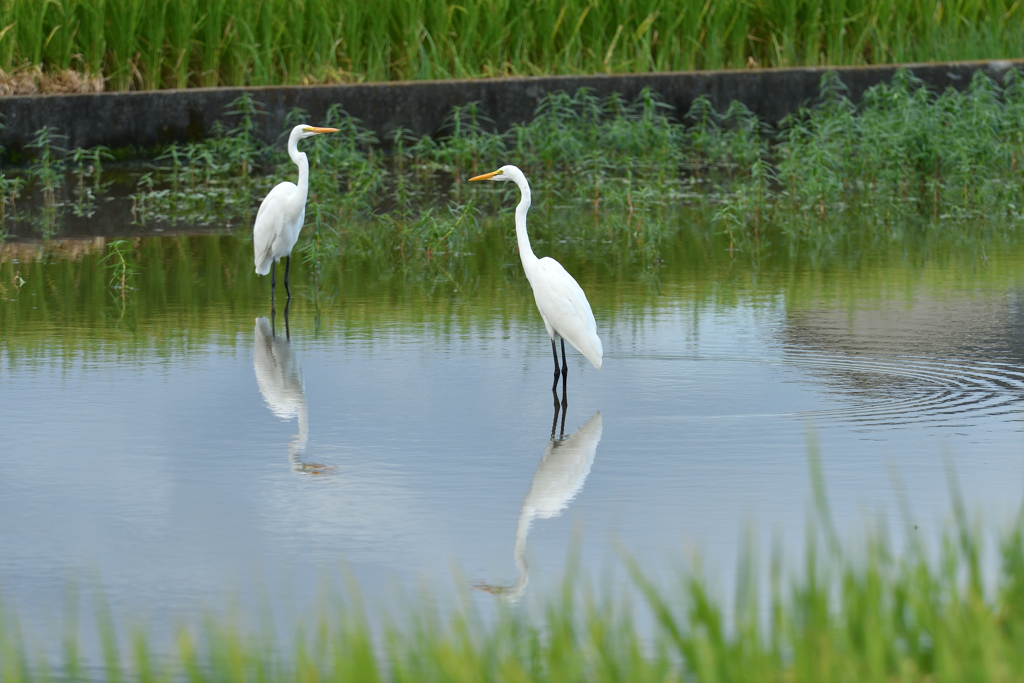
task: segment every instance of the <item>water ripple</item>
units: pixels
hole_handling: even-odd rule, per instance
[[[939,426],[965,426],[985,417],[1001,418],[1005,421],[1017,420],[1024,411],[1024,370],[1018,365],[1004,361],[974,361],[962,358],[941,358],[904,355],[855,355],[788,348],[779,361],[782,365],[809,369],[827,392],[840,395],[844,399],[842,407],[803,411],[799,415],[819,420],[847,422],[867,426],[895,427],[900,425],[930,423]]]

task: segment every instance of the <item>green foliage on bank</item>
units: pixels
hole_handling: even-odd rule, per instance
[[[611,243],[635,254],[639,268],[657,267],[662,247],[673,239],[685,221],[697,220],[709,230],[727,235],[734,251],[751,253],[769,239],[806,244],[831,240],[852,224],[890,235],[912,226],[972,225],[982,222],[1012,225],[1020,220],[1024,203],[1024,79],[1012,69],[1001,84],[978,72],[965,91],[931,92],[904,69],[889,83],[872,87],[855,106],[833,73],[822,78],[820,98],[771,128],[738,102],[719,113],[702,97],[686,112],[673,112],[649,90],[632,102],[616,96],[601,100],[585,90],[550,95],[541,102],[532,121],[494,132],[485,112],[472,104],[454,109],[444,136],[415,138],[404,131],[391,132],[388,147],[336,105],[319,124],[337,127],[341,132],[303,142],[311,163],[310,198],[302,247],[313,262],[337,252],[384,261],[457,259],[491,217],[508,216],[519,195],[513,185],[467,184],[468,177],[513,162],[530,178],[534,201],[529,224],[538,236],[557,221],[563,239],[594,246]],[[247,94],[233,103],[225,125],[207,140],[169,147],[135,183],[131,211],[135,223],[250,225],[257,202],[277,181],[294,179],[295,168],[280,145],[266,145],[256,134],[261,105]],[[44,236],[56,229],[61,211],[90,216],[102,191],[103,150],[60,151],[58,132],[42,130],[32,151],[36,155],[27,173],[12,168],[0,182],[1,220],[35,220]],[[7,206],[27,191],[51,211],[34,216]],[[295,111],[290,122],[305,121],[304,113]]]
[[[852,242],[881,250],[917,232],[1014,232],[1024,216],[1024,81],[1014,70],[999,84],[979,72],[964,91],[931,92],[904,69],[889,83],[874,87],[854,106],[833,73],[823,77],[819,98],[772,128],[737,102],[721,113],[699,98],[687,112],[674,112],[648,90],[633,102],[614,96],[603,100],[586,91],[553,94],[541,101],[533,120],[497,132],[476,104],[455,108],[443,136],[415,138],[406,131],[394,131],[383,142],[337,106],[320,123],[341,131],[302,142],[312,167],[305,229],[296,249],[318,279],[339,259],[456,283],[469,257],[478,258],[484,244],[514,256],[512,209],[520,197],[512,184],[468,183],[467,178],[512,162],[525,170],[534,193],[528,221],[532,240],[569,258],[606,262],[640,277],[653,278],[683,235],[703,235],[703,250],[725,249],[730,257],[756,262],[770,250],[791,249],[820,264]],[[67,220],[101,222],[113,206],[122,212],[108,234],[131,238],[136,230],[221,229],[248,236],[260,200],[278,181],[295,179],[296,168],[279,144],[266,145],[256,133],[261,111],[259,102],[247,94],[235,102],[211,139],[166,148],[141,174],[113,176],[103,166],[111,156],[106,149],[64,150],[59,131],[40,129],[30,150],[30,164],[0,171],[0,229],[47,238],[58,235]],[[109,202],[113,178],[131,179],[127,198]],[[307,120],[304,112],[294,111],[289,124]]]

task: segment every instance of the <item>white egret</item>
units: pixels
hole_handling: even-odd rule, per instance
[[[298,125],[293,128],[289,137],[288,146],[289,157],[298,167],[298,185],[285,181],[275,186],[261,203],[254,223],[254,248],[255,272],[259,275],[271,274],[272,299],[276,284],[273,265],[282,258],[287,259],[284,281],[287,294],[291,298],[288,279],[290,256],[304,222],[305,208],[308,191],[309,163],[306,154],[298,151],[298,140],[320,134],[337,132],[339,129]]]
[[[586,295],[573,277],[556,261],[549,257],[539,258],[533,253],[527,232],[526,217],[531,204],[531,194],[529,184],[523,172],[515,165],[506,165],[493,172],[473,177],[470,181],[486,180],[515,182],[521,192],[521,200],[516,208],[515,219],[519,251],[524,270],[534,292],[535,301],[551,340],[555,363],[553,391],[559,379],[559,367],[556,340],[561,339],[563,394],[565,390],[567,371],[564,344],[566,340],[581,353],[599,370],[602,365],[603,347],[596,330],[596,322]]]
[[[299,456],[304,452],[309,435],[308,413],[301,367],[298,358],[291,347],[288,336],[281,337],[275,334],[272,319],[258,317],[255,322],[254,341],[254,372],[259,389],[267,406],[276,417],[286,420],[298,417],[298,433],[291,438],[288,448],[288,455],[292,471],[298,474],[330,474],[333,468],[317,463],[307,463]],[[285,314],[286,330],[288,323],[286,309]]]
[[[521,506],[515,535],[514,560],[520,575],[512,585],[501,585],[478,583],[475,587],[514,601],[518,600],[525,590],[528,580],[528,565],[526,555],[527,536],[534,520],[558,517],[582,489],[591,469],[603,430],[601,414],[599,410],[588,421],[573,434],[564,438],[555,439],[553,434],[538,466],[529,490]]]

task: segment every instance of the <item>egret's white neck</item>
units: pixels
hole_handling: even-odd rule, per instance
[[[308,439],[309,426],[308,425],[308,409],[304,398],[297,409],[298,417],[298,426],[299,430],[297,435],[296,448],[300,450],[304,450]]]
[[[516,208],[515,215],[517,238],[521,259],[526,270],[538,260],[532,250],[527,232],[526,218],[531,204],[531,192],[528,181],[524,177],[514,179],[521,192],[521,200]]]
[[[521,509],[516,531],[514,550],[514,560],[519,573],[515,582],[507,588],[505,594],[512,601],[518,600],[524,592],[528,582],[528,575],[529,571],[526,552],[527,539],[529,531],[536,514],[533,510],[527,510],[524,503],[523,509]]]
[[[309,166],[306,154],[299,151],[297,145],[299,138],[296,134],[289,137],[288,150],[288,154],[291,159],[298,167],[299,175],[297,184],[303,205],[305,200],[308,189]]]

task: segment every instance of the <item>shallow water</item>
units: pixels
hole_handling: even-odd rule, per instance
[[[898,523],[895,488],[904,487],[914,525],[933,539],[949,517],[947,455],[968,504],[989,520],[1006,521],[1021,503],[1024,396],[1024,300],[1020,295],[1024,248],[1011,238],[940,241],[834,255],[825,264],[781,251],[753,260],[683,242],[668,251],[660,273],[631,276],[546,244],[535,248],[564,258],[592,301],[606,352],[601,372],[570,350],[567,410],[554,411],[550,346],[514,253],[489,252],[434,274],[382,270],[341,261],[315,286],[305,263],[293,263],[293,302],[271,315],[266,282],[252,275],[249,242],[229,236],[147,237],[138,243],[140,274],[124,300],[106,285],[103,238],[3,245],[0,263],[0,509],[0,588],[6,602],[44,626],[59,621],[69,579],[97,576],[116,615],[135,621],[185,619],[248,594],[288,603],[300,614],[312,603],[320,578],[345,567],[358,581],[371,605],[423,579],[446,595],[463,581],[505,595],[527,595],[558,578],[575,537],[584,571],[600,575],[624,548],[654,572],[696,552],[727,594],[745,529],[752,527],[759,546],[779,538],[795,556],[803,545],[810,502],[807,440],[818,439],[833,518],[843,535],[860,531],[877,512]]]

